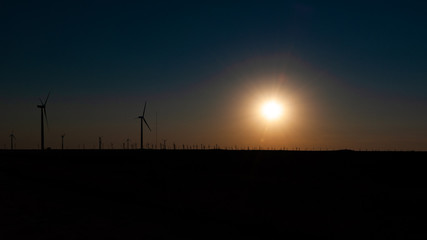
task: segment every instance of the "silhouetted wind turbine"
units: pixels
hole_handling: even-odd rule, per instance
[[[41,149],[44,150],[44,118],[46,119],[46,123],[48,127],[48,122],[46,110],[46,104],[50,95],[50,91],[47,96],[45,101],[44,102],[39,98],[41,105],[36,105],[38,106],[36,107],[41,109]]]
[[[99,150],[103,149],[102,148],[102,137],[99,137],[98,140],[99,140],[98,144],[99,146]]]
[[[12,132],[9,137],[10,137],[11,145],[11,150],[13,150],[14,142],[13,142],[16,138],[13,132],[12,130]]]
[[[167,139],[162,139],[163,141],[163,149],[166,150],[166,143]]]
[[[157,117],[157,113],[156,111],[155,120],[156,121],[155,124],[156,124],[155,127],[155,133],[156,131],[155,140],[155,149],[157,149],[157,144],[158,140],[157,142],[158,132],[158,124]]]
[[[62,134],[61,137],[61,149],[64,150],[64,140],[65,134]]]
[[[148,124],[144,116],[145,116],[146,105],[147,103],[146,101],[145,103],[142,116],[138,116],[139,119],[140,117],[140,134],[141,144],[140,149],[143,149],[143,121],[147,127],[151,132],[151,129]]]

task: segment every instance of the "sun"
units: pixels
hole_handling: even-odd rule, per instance
[[[261,112],[264,117],[268,120],[275,120],[281,117],[283,110],[282,105],[278,102],[274,100],[270,100],[270,101],[264,103],[261,108]]]

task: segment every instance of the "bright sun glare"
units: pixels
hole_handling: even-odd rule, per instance
[[[262,114],[266,119],[271,120],[275,120],[279,118],[282,114],[283,110],[281,105],[277,102],[273,100],[271,101],[269,101],[263,104],[261,110]]]

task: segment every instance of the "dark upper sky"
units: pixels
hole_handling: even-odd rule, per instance
[[[131,3],[103,1],[30,2],[4,1],[0,3],[0,69],[1,145],[9,145],[8,135],[13,130],[17,138],[17,148],[36,148],[39,143],[40,121],[38,101],[52,91],[47,108],[49,123],[46,140],[48,146],[59,147],[61,134],[65,132],[70,148],[97,146],[98,136],[104,136],[106,147],[121,147],[124,140],[129,137],[135,144],[138,140],[139,121],[135,118],[141,113],[143,104],[147,100],[147,121],[155,128],[155,112],[158,116],[158,140],[167,139],[169,144],[218,144],[224,146],[262,146],[314,148],[393,149],[427,150],[427,29],[427,4],[423,1],[352,1],[275,1],[149,2]],[[289,110],[286,118],[273,126],[256,117],[257,102],[273,96],[282,100]],[[146,134],[147,142],[155,144],[155,131]]]

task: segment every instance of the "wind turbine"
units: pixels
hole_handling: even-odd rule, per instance
[[[14,142],[13,142],[16,138],[12,130],[12,133],[9,135],[11,143],[11,150],[13,150]]]
[[[151,129],[148,124],[144,116],[145,116],[146,105],[147,103],[146,101],[145,103],[142,116],[138,116],[139,119],[140,117],[140,134],[141,144],[140,149],[143,149],[143,121],[147,127],[151,132]]]
[[[39,98],[41,105],[36,105],[38,106],[36,107],[41,109],[41,149],[44,150],[44,118],[46,119],[46,123],[48,127],[48,122],[46,110],[46,104],[50,95],[50,91],[47,96],[45,101],[44,102]]]
[[[102,148],[102,137],[99,137],[98,139],[99,141],[98,142],[99,150],[103,149]]]
[[[163,141],[163,149],[166,150],[166,143],[167,139],[162,139]]]
[[[61,144],[61,149],[64,150],[64,141],[65,133],[61,135],[61,141],[62,139]]]

